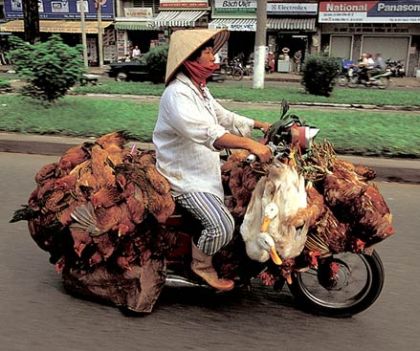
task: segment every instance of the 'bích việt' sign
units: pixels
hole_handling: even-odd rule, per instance
[[[226,13],[244,13],[242,12],[251,13],[256,13],[257,5],[257,0],[240,1],[240,0],[236,1],[232,0],[215,0],[215,5],[214,12],[215,14]]]

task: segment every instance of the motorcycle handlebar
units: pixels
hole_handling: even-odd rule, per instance
[[[246,159],[245,162],[249,164],[250,164],[254,163],[257,159],[257,156],[254,154],[249,154]]]

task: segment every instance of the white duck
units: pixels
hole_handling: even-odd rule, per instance
[[[282,261],[277,253],[274,240],[268,232],[271,221],[278,215],[278,209],[276,205],[272,203],[265,207],[264,212],[262,211],[263,207],[262,202],[262,193],[264,192],[265,182],[260,180],[257,184],[255,188],[243,222],[240,229],[241,234],[245,243],[247,255],[252,259],[261,262],[265,262],[271,258],[275,264],[281,265]]]
[[[304,184],[304,179],[298,174],[294,168],[288,165],[277,162],[271,165],[268,176],[261,178],[253,192],[241,229],[241,233],[246,245],[247,251],[250,258],[258,260],[257,258],[268,260],[269,254],[259,236],[263,234],[267,234],[274,240],[276,249],[275,252],[285,259],[298,256],[303,249],[306,239],[307,226],[305,223],[305,209],[307,206],[306,192]]]

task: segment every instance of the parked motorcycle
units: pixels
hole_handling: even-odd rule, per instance
[[[353,65],[347,69],[347,73],[339,75],[338,80],[338,84],[341,86],[346,86],[350,88],[354,88],[362,86],[367,87],[375,87],[381,89],[385,89],[389,87],[390,83],[391,72],[387,71],[384,72],[377,69],[373,69],[369,71],[365,68],[360,68]]]
[[[404,62],[403,64],[402,60],[396,60],[388,59],[385,61],[386,65],[386,70],[390,72],[391,72],[391,76],[396,77],[404,77],[405,75],[405,71]]]
[[[244,68],[242,64],[242,63],[238,57],[236,57],[232,60],[227,62],[227,59],[223,61],[220,67],[221,74],[226,76],[230,76],[235,80],[240,80],[243,78],[244,72]]]

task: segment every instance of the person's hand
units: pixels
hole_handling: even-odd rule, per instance
[[[261,129],[259,130],[263,131],[265,135],[271,126],[271,124],[267,122],[255,121],[255,125],[254,128]]]
[[[267,133],[271,126],[271,124],[267,122],[262,122],[262,127],[260,128],[264,133],[265,134]]]
[[[256,142],[254,142],[250,148],[249,150],[251,153],[256,155],[262,163],[265,163],[270,161],[272,154],[272,153],[271,149],[267,146],[263,144]]]

